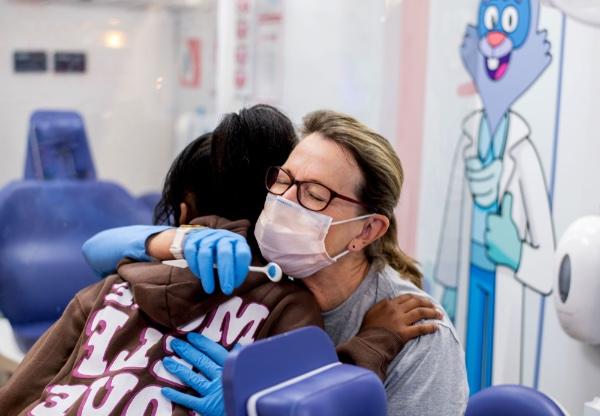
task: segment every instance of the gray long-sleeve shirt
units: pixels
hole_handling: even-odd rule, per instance
[[[388,400],[388,415],[419,416],[438,415],[451,416],[464,414],[468,398],[468,388],[463,350],[452,324],[446,315],[442,321],[436,321],[440,329],[435,333],[409,341],[391,363],[384,383]],[[404,279],[391,267],[387,266],[379,271],[372,269],[354,293],[342,304],[336,308],[323,314],[325,329],[336,345],[346,341],[358,333],[364,316],[375,303],[407,293],[419,294],[430,299],[442,310],[437,302],[410,282]]]

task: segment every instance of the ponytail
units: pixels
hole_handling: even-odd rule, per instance
[[[401,250],[398,244],[397,235],[397,226],[395,218],[392,216],[390,219],[390,224],[386,233],[378,240],[368,246],[365,253],[369,261],[377,266],[381,267],[386,264],[396,270],[400,275],[409,280],[419,288],[423,289],[423,277],[416,261]]]

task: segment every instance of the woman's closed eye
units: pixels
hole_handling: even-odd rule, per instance
[[[327,198],[323,196],[318,195],[315,193],[309,191],[306,195],[318,202],[323,202],[327,201]]]

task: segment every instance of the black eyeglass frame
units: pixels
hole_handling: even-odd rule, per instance
[[[274,195],[280,196],[284,194],[293,186],[296,185],[296,195],[298,203],[305,208],[315,212],[320,212],[326,209],[330,204],[333,199],[337,198],[360,205],[361,206],[370,211],[370,207],[357,200],[336,192],[320,182],[312,181],[299,181],[288,171],[280,166],[273,166],[268,168],[265,179],[265,185],[268,192]],[[330,194],[329,200],[327,202],[324,207],[318,210],[311,208],[303,204],[300,189],[303,184],[316,184],[328,190]],[[283,172],[291,179],[290,183],[283,192],[279,193],[272,192],[269,185],[270,174],[275,169]],[[279,176],[276,174],[275,179]],[[276,182],[273,182],[272,186]]]

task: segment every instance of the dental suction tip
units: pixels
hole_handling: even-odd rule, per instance
[[[279,282],[281,279],[283,274],[281,269],[279,265],[271,262],[267,264],[266,269],[267,275],[270,280],[274,282]]]

